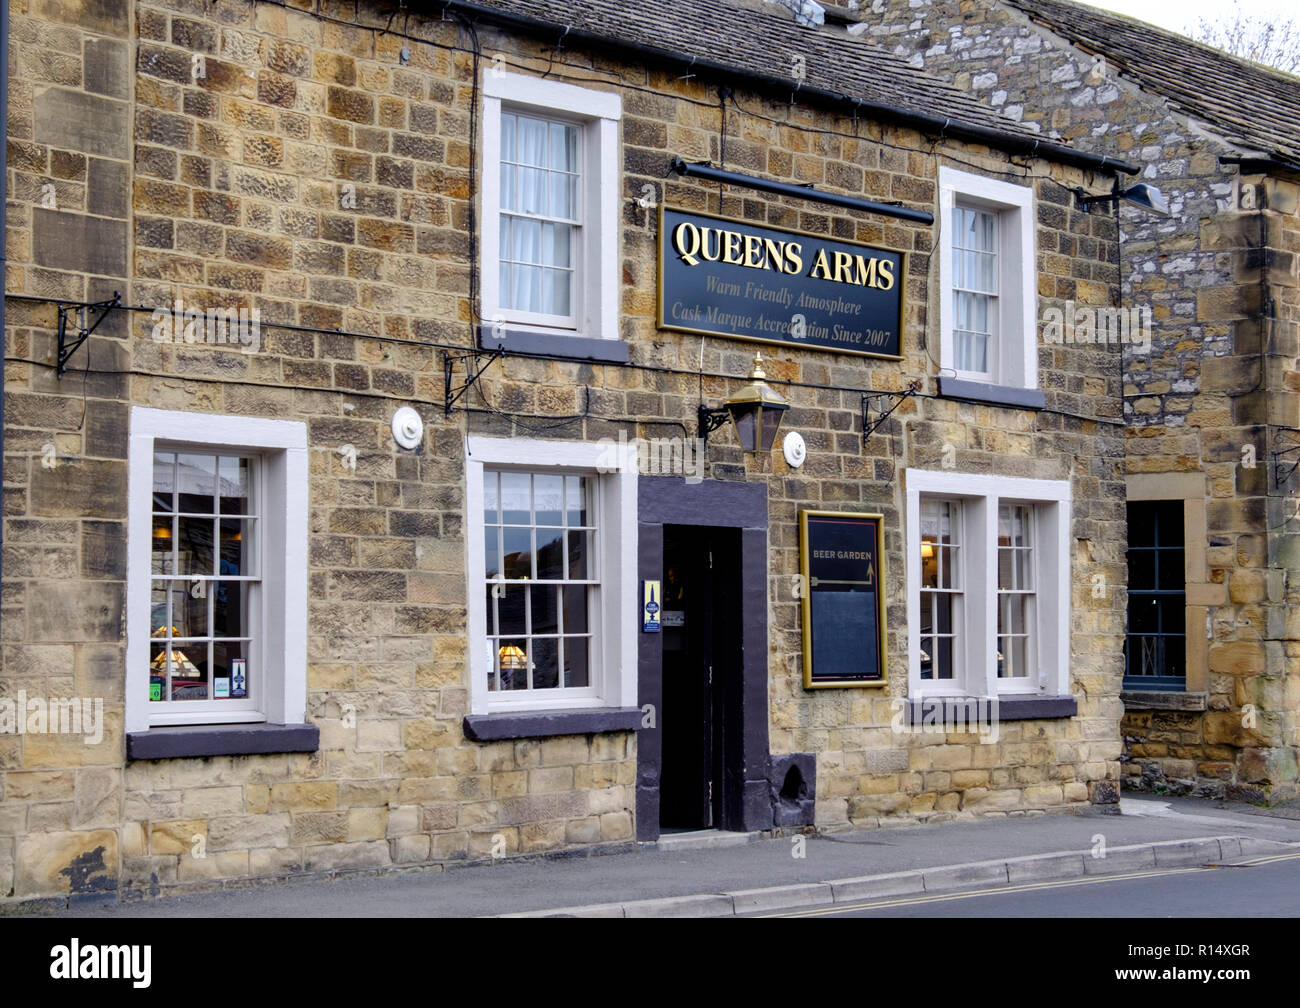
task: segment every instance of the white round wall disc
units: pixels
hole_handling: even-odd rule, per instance
[[[802,465],[806,457],[806,443],[800,434],[796,432],[788,432],[783,441],[783,454],[788,464],[796,468]]]
[[[424,427],[422,419],[416,410],[408,406],[404,406],[395,411],[392,421],[392,431],[395,440],[400,447],[408,450],[417,448],[423,441]]]

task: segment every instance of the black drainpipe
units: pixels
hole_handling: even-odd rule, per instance
[[[5,310],[7,290],[7,143],[0,147],[0,273],[6,289],[0,293],[0,347],[6,347]],[[9,36],[9,2],[0,2],[0,51],[3,55],[4,72],[0,77],[0,124],[4,125],[7,139],[8,116]],[[4,457],[4,423],[5,353],[0,353],[0,464]],[[3,515],[0,513],[0,583],[3,583]]]

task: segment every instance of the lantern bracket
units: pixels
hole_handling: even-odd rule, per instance
[[[701,403],[697,406],[698,435],[704,442],[706,448],[710,433],[718,429],[726,423],[730,417],[730,411],[726,408],[711,409]]]
[[[862,394],[861,411],[863,431],[862,445],[865,449],[869,438],[902,403],[906,399],[916,395],[921,389],[921,380],[913,380],[904,391],[878,394]]]
[[[120,306],[121,293],[115,291],[112,299],[95,303],[67,303],[58,305],[57,350],[56,378],[61,378],[67,369],[68,362],[78,349],[84,344],[113,309]],[[78,313],[76,327],[78,332],[75,337],[70,336],[68,326],[69,316],[74,310]],[[87,313],[99,313],[92,323],[87,326]]]
[[[492,351],[472,349],[465,353],[454,356],[445,350],[443,354],[445,397],[445,416],[451,416],[454,404],[469,391],[491,364],[504,355],[504,348],[499,346]],[[465,371],[465,383],[454,389],[452,383],[455,366],[463,363]],[[488,358],[480,367],[478,361],[484,357]]]

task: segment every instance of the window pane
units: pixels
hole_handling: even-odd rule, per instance
[[[500,201],[502,210],[513,211],[518,209],[516,193],[517,175],[517,168],[512,164],[507,163],[503,160],[500,169]]]
[[[500,585],[496,601],[498,618],[498,624],[494,629],[497,634],[513,636],[526,634],[525,587],[521,585]]]
[[[199,514],[214,514],[217,460],[215,456],[180,454],[178,458],[176,473],[177,490],[180,495],[180,510]]]
[[[175,457],[174,453],[154,453],[154,480],[153,489],[154,497],[153,510],[158,511],[174,511]]]
[[[515,159],[520,164],[540,167],[545,165],[545,157],[547,133],[547,123],[539,119],[523,116],[517,116],[517,151]]]
[[[252,539],[257,527],[257,520],[224,518],[219,521],[221,547],[218,574],[222,576],[255,576],[259,573],[252,562],[255,555]]]
[[[1152,589],[1156,588],[1155,567],[1156,551],[1151,549],[1130,549],[1128,552],[1129,592],[1144,589]]]
[[[503,573],[505,578],[509,580],[530,579],[534,577],[532,565],[532,531],[528,528],[520,528],[504,527],[503,532]]]
[[[572,229],[570,225],[548,223],[544,227],[543,260],[544,265],[568,268],[571,264],[570,259],[570,242]]]
[[[516,209],[521,213],[542,215],[548,212],[547,183],[547,173],[540,169],[521,166],[518,170],[519,176],[519,197]]]
[[[499,523],[498,484],[498,473],[489,472],[484,474],[484,519],[487,524],[494,524]]]
[[[544,271],[545,275],[543,283],[543,304],[542,311],[547,314],[566,316],[570,314],[570,272],[549,269]]]
[[[564,687],[586,687],[590,685],[589,661],[589,639],[581,637],[565,637],[563,641],[564,649]]]
[[[565,480],[568,517],[566,522],[570,526],[585,526],[587,522],[585,495],[585,478],[568,475]]]
[[[529,587],[531,610],[531,634],[558,634],[558,587],[553,585],[533,585]]]
[[[501,118],[502,127],[501,148],[501,158],[505,161],[516,161],[516,145],[515,138],[517,126],[517,118],[513,113],[502,113]]]
[[[176,557],[174,573],[180,575],[195,575],[214,576],[217,572],[213,548],[216,521],[211,518],[181,517],[176,519]]]
[[[935,643],[935,650],[933,656],[934,678],[944,680],[954,678],[953,655],[953,647],[951,638],[939,638]]]
[[[215,581],[207,586],[213,595],[213,620],[212,635],[218,637],[242,637],[248,635],[248,628],[246,616],[248,587],[244,582],[232,581]]]
[[[213,643],[213,698],[220,700],[244,699],[250,694],[248,648],[247,642],[237,641]]]
[[[1183,592],[1185,588],[1185,578],[1184,557],[1182,549],[1163,549],[1158,551],[1157,566],[1158,589],[1168,591]]]
[[[219,463],[220,510],[222,514],[237,515],[252,514],[249,504],[250,487],[249,462],[247,458],[222,457]]]
[[[565,557],[564,550],[564,535],[562,530],[558,528],[537,527],[537,579],[542,580],[560,580],[564,578]]]
[[[559,641],[555,638],[534,638],[532,642],[533,650],[532,689],[555,689],[559,684]]]
[[[501,569],[498,538],[498,529],[494,526],[486,526],[485,531],[485,576],[490,579],[500,577]]]
[[[584,633],[588,632],[588,585],[569,585],[564,587],[562,598],[563,608],[562,615],[563,623],[562,632],[566,634]]]
[[[534,476],[534,498],[535,520],[538,525],[557,526],[562,525],[563,493],[563,477],[558,475],[539,475]]]
[[[522,690],[528,688],[528,673],[527,640],[523,638],[500,640],[496,652],[500,670],[500,690]]]
[[[526,473],[505,472],[501,474],[501,505],[503,509],[503,523],[515,525],[527,525],[531,523],[530,476]]]
[[[582,580],[594,577],[588,563],[591,546],[591,533],[585,531],[575,532],[571,530],[568,534],[568,575],[570,579]]]
[[[534,266],[514,265],[512,269],[512,301],[510,307],[517,310],[537,313],[542,310],[542,270]]]

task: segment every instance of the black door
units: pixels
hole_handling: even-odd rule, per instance
[[[662,584],[662,709],[660,714],[663,742],[660,788],[660,829],[689,830],[723,826],[723,804],[727,756],[727,707],[738,689],[740,669],[739,532],[733,529],[665,525]]]

